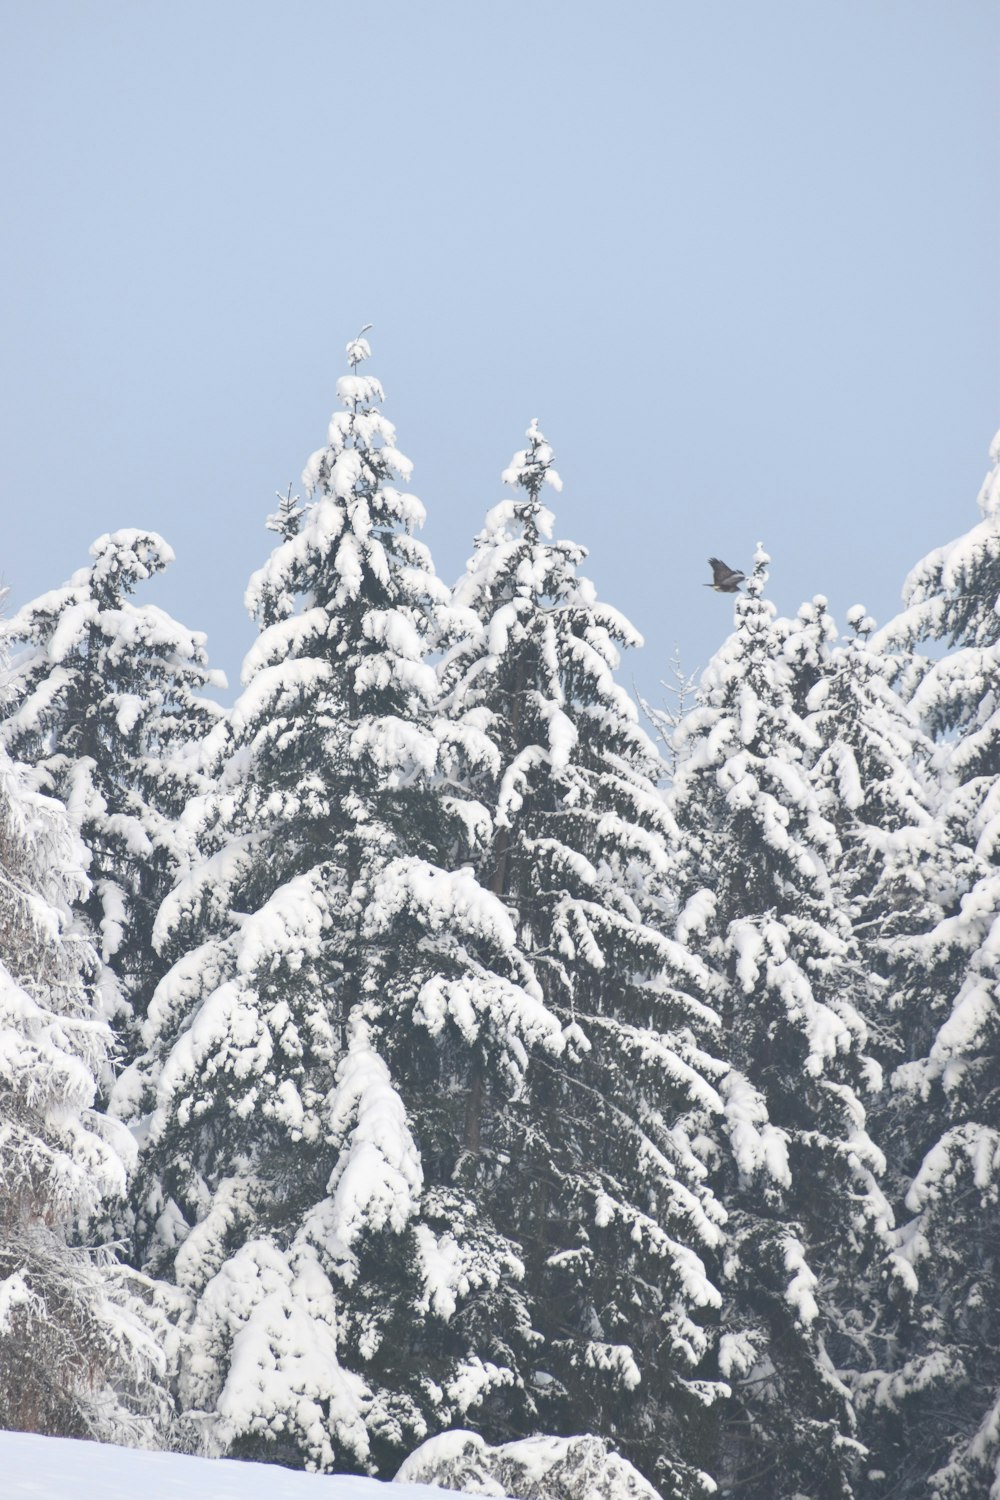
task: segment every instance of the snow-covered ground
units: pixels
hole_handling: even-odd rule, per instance
[[[413,1484],[386,1485],[366,1478],[309,1474],[268,1465],[196,1458],[174,1454],[133,1450],[108,1445],[0,1431],[0,1495],[5,1500],[435,1500],[448,1493],[432,1486]]]

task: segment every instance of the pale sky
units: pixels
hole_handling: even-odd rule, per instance
[[[411,457],[438,571],[452,582],[530,419],[538,416],[565,482],[555,507],[559,532],[586,545],[600,595],[629,615],[648,641],[622,672],[652,698],[676,646],[688,671],[700,669],[730,628],[731,602],[702,587],[710,553],[747,569],[758,538],[773,555],[772,593],[783,612],[824,591],[839,618],[858,600],[883,621],[895,610],[904,573],[924,552],[972,526],[989,443],[1000,420],[1000,6],[993,0],[418,0],[30,0],[0,2],[0,186],[8,214],[0,243],[3,545],[0,562],[13,607],[68,577],[99,533],[127,525],[161,530],[179,559],[145,596],[209,635],[210,658],[234,679],[255,631],[242,609],[243,586],[274,540],[262,520],[324,436],[347,341],[365,321],[401,450]]]

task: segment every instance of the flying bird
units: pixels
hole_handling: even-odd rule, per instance
[[[742,571],[730,567],[719,559],[713,557],[708,559],[713,571],[713,578],[712,582],[703,586],[712,587],[715,592],[732,593],[739,591],[740,584],[745,580],[746,576]]]

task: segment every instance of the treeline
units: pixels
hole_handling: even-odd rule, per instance
[[[642,714],[615,674],[636,633],[579,572],[584,549],[556,538],[545,496],[562,487],[537,423],[503,475],[512,496],[489,512],[463,579],[447,590],[416,534],[424,514],[358,338],[325,444],[267,524],[278,538],[246,593],[259,629],[233,709],[216,705],[202,637],[133,597],[173,556],[157,534],[129,529],[98,539],[89,566],[6,621],[0,715],[0,1418],[6,1425],[388,1476],[427,1437],[465,1427],[497,1445],[536,1433],[598,1435],[675,1500],[1000,1496],[1000,692],[1000,466],[986,479],[976,528],[913,569],[901,617],[880,632],[859,607],[842,639],[821,597],[782,620],[766,598],[768,556],[759,548],[726,639],[683,712]]]

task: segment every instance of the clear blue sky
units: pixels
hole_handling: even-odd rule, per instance
[[[772,592],[783,612],[822,590],[840,615],[858,599],[883,620],[894,611],[903,574],[923,552],[967,528],[1000,410],[1000,7],[992,0],[511,0],[382,0],[4,0],[0,8],[0,121],[6,230],[0,241],[3,571],[15,605],[66,578],[101,531],[138,524],[162,531],[179,560],[147,596],[208,635],[212,659],[234,679],[254,631],[242,610],[243,585],[272,542],[262,519],[324,435],[347,338],[371,320],[372,362],[429,515],[426,534],[442,576],[455,577],[529,419],[538,416],[566,484],[556,509],[560,532],[586,544],[600,593],[631,616],[648,641],[625,670],[652,697],[676,644],[688,669],[700,668],[730,627],[730,602],[702,587],[710,552],[746,568],[758,537],[773,555]]]

